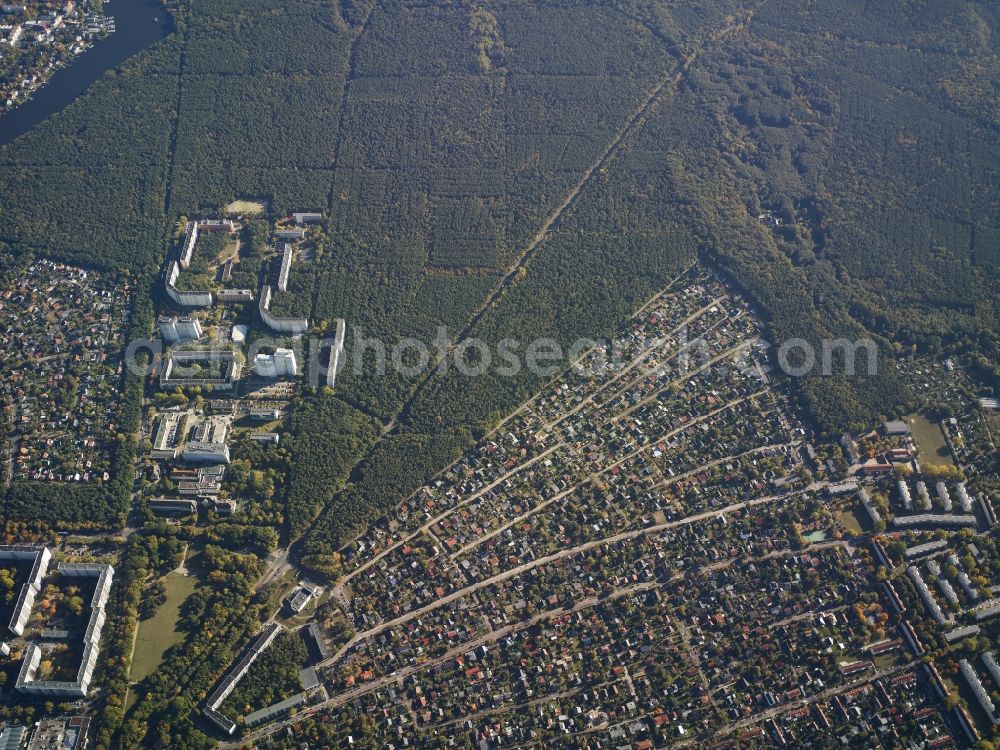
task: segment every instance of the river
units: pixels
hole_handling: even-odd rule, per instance
[[[0,116],[0,145],[6,144],[28,131],[47,117],[60,111],[70,104],[107,70],[115,68],[137,53],[164,38],[175,29],[172,18],[159,0],[105,0],[104,12],[115,19],[116,31],[91,46],[54,73],[42,87],[36,90],[29,101]]]

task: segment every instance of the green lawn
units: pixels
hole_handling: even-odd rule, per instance
[[[241,200],[236,200],[229,204],[225,209],[225,213],[259,214],[264,213],[267,207],[265,203],[261,201]]]
[[[838,519],[842,526],[849,532],[853,534],[859,534],[863,532],[863,526],[860,517],[860,512],[855,512],[853,508],[849,508],[838,515]]]
[[[130,681],[137,683],[156,670],[160,664],[166,651],[183,640],[185,634],[176,629],[181,605],[194,590],[198,582],[195,576],[172,572],[164,578],[166,589],[166,601],[156,611],[153,617],[139,623],[130,674]]]
[[[921,463],[925,465],[937,464],[954,467],[954,462],[939,424],[930,421],[921,414],[911,414],[906,420],[919,451]]]

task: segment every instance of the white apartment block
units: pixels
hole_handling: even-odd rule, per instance
[[[201,338],[203,331],[200,320],[187,316],[161,316],[158,320],[159,330],[162,338],[168,344],[173,344],[185,341],[194,341]]]
[[[290,349],[277,349],[273,355],[259,354],[254,358],[254,368],[257,375],[266,378],[294,377],[297,373],[297,365],[294,351]]]

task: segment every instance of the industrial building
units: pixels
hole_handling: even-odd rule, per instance
[[[4,727],[0,734],[0,750],[20,750],[24,745],[24,739],[27,731],[24,726],[16,725],[9,725]]]
[[[178,482],[177,490],[180,495],[200,497],[209,497],[217,495],[221,488],[221,482],[225,472],[225,466],[221,464],[200,466],[196,469],[187,469],[183,471],[191,471],[190,475],[180,475],[181,469],[176,467],[171,473],[171,478],[176,478]]]
[[[76,716],[53,719],[45,719],[36,723],[33,730],[29,741],[25,750],[85,750],[89,742],[90,717]]]
[[[204,462],[218,464],[228,464],[231,459],[228,445],[224,444],[193,441],[188,441],[184,446],[182,454],[182,458],[186,461],[196,463]]]
[[[197,512],[197,503],[194,499],[178,498],[155,498],[149,501],[149,509],[155,513],[171,514],[192,515]]]
[[[172,412],[170,413],[161,413],[158,417],[157,427],[153,437],[150,456],[155,459],[172,459],[176,457],[181,443],[185,434],[188,416],[186,412]]]

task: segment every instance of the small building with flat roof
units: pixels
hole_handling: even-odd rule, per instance
[[[906,422],[899,420],[891,420],[884,423],[883,428],[884,433],[889,436],[904,436],[910,434],[910,429]]]

